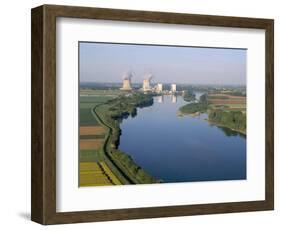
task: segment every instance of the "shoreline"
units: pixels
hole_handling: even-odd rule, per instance
[[[107,131],[104,142],[102,147],[103,153],[105,157],[111,163],[111,167],[109,166],[111,169],[112,170],[112,164],[114,168],[117,169],[112,171],[116,171],[116,170],[121,174],[122,180],[120,177],[120,175],[114,175],[118,177],[119,181],[120,179],[124,184],[128,184],[126,183],[124,183],[124,178],[126,182],[129,182],[130,185],[132,182],[129,177],[128,179],[126,175],[116,164],[116,163],[112,158],[107,152],[107,147],[111,136],[112,128],[106,124],[104,122],[100,117],[96,111],[97,107],[102,105],[104,104],[100,104],[98,105],[97,105],[92,109],[94,117],[97,119],[100,124],[101,125],[107,129]],[[119,173],[114,172],[113,173],[117,174]]]
[[[103,147],[103,153],[110,162],[115,169],[115,173],[117,177],[123,177],[122,181],[127,181],[123,184],[136,184],[159,183],[159,181],[151,175],[142,169],[138,164],[134,162],[130,155],[118,149],[118,143],[116,146],[116,141],[112,140],[114,132],[118,134],[117,141],[119,144],[119,139],[121,135],[122,131],[119,123],[118,125],[120,132],[117,132],[117,130],[109,124],[105,122],[103,118],[96,109],[100,106],[106,105],[104,104],[98,104],[93,109],[93,115],[98,119],[99,123],[103,126],[108,130]],[[133,175],[128,169],[129,166],[141,171],[140,173],[144,174],[148,179],[152,180],[146,183],[144,180],[139,180],[137,174]],[[119,160],[120,156],[130,161],[131,165],[126,165]],[[141,103],[136,105],[135,109],[139,107],[146,107],[145,103]],[[118,119],[123,119],[127,117],[127,114],[123,113]],[[111,119],[115,121],[112,117]],[[113,144],[115,147],[113,148]]]
[[[213,122],[208,119],[203,119],[206,121],[210,124],[213,125],[220,127],[227,128],[231,130],[232,131],[234,131],[240,134],[242,134],[246,136],[247,136],[246,132],[240,131],[242,130],[237,130],[221,124],[214,122]]]

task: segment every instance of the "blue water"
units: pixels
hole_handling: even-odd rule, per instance
[[[153,106],[137,109],[137,117],[124,119],[121,125],[122,132],[119,149],[132,156],[135,162],[151,175],[166,182],[212,181],[219,180],[231,180],[246,179],[246,138],[239,134],[228,129],[211,125],[205,120],[206,114],[197,117],[185,116],[181,117],[177,115],[178,108],[187,103],[180,96],[176,97],[168,96],[155,97]]]

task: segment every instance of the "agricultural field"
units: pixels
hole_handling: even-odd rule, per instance
[[[95,150],[99,149],[102,145],[104,141],[104,140],[100,138],[101,139],[96,139],[92,138],[94,139],[84,139],[80,140],[80,150],[91,150],[91,149]]]
[[[213,123],[235,130],[246,135],[246,96],[241,96],[233,95],[230,93],[227,94],[223,93],[216,94],[208,94],[207,98],[208,106],[208,120]]]
[[[79,158],[79,186],[92,186],[107,185],[120,184],[120,182],[114,174],[107,165],[102,149],[104,144],[105,138],[108,131],[99,123],[92,110],[98,105],[102,104],[115,97],[117,94],[109,96],[98,90],[87,90],[88,95],[84,92],[80,93],[80,109],[79,118],[80,129],[79,127],[80,138],[79,145],[80,143]]]
[[[80,175],[79,179],[80,183],[80,186],[95,186],[114,185],[119,185],[121,184],[117,177],[115,176],[104,161],[99,161],[101,162],[80,162]]]
[[[225,111],[240,111],[244,113],[246,113],[246,97],[244,96],[236,96],[228,94],[208,94],[208,98],[207,98],[209,106],[212,109],[221,109]]]
[[[80,96],[99,96],[97,97],[102,98],[102,96],[107,97],[114,97],[125,94],[125,92],[124,91],[116,90],[112,90],[106,89],[108,90],[88,89],[80,89]]]
[[[102,154],[100,150],[95,150],[89,149],[91,150],[80,150],[80,163],[83,162],[98,162],[103,160]]]

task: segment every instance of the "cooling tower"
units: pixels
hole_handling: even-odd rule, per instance
[[[150,90],[151,89],[150,84],[150,79],[144,79],[143,82],[143,90],[146,91]]]
[[[122,86],[121,90],[131,90],[132,88],[131,87],[131,83],[130,79],[123,79],[123,88]]]
[[[132,90],[131,83],[131,78],[133,77],[131,72],[128,72],[124,74],[123,77],[123,84],[122,88],[119,89],[121,90]]]
[[[142,87],[143,91],[150,91],[151,89],[150,82],[153,76],[151,75],[153,74],[147,74],[146,73],[145,78],[143,81],[143,89]]]

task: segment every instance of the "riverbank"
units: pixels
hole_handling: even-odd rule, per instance
[[[111,100],[106,103],[98,105],[93,109],[94,115],[100,123],[102,125],[108,130],[104,143],[103,148],[103,152],[106,157],[111,161],[111,165],[116,173],[121,179],[125,184],[137,184],[158,183],[158,181],[146,172],[139,166],[137,165],[129,155],[123,152],[118,149],[119,141],[121,133],[120,125],[121,121],[129,116],[136,116],[137,108],[142,107],[150,106],[153,104],[153,100],[152,96],[148,95],[138,94],[134,94],[126,97],[121,97]]]
[[[110,136],[112,131],[110,127],[104,123],[102,119],[98,114],[96,111],[97,108],[104,104],[98,104],[100,105],[96,105],[92,110],[93,115],[100,125],[106,129],[107,130],[103,145],[102,144],[101,155],[104,157],[105,161],[110,169],[111,169],[115,176],[119,179],[122,184],[130,184],[133,182],[129,179],[131,178],[126,177],[126,175],[122,173],[122,172],[115,163],[109,154],[107,154],[107,144],[108,146]]]
[[[247,131],[243,131],[231,128],[227,126],[223,125],[219,123],[213,122],[208,119],[203,119],[206,121],[210,124],[213,125],[220,127],[227,128],[231,130],[232,131],[236,132],[245,136],[247,135],[246,132]]]
[[[200,115],[201,113],[200,112],[190,113],[186,114],[188,113],[184,113],[179,110],[177,113],[178,116],[187,116],[196,117]]]

